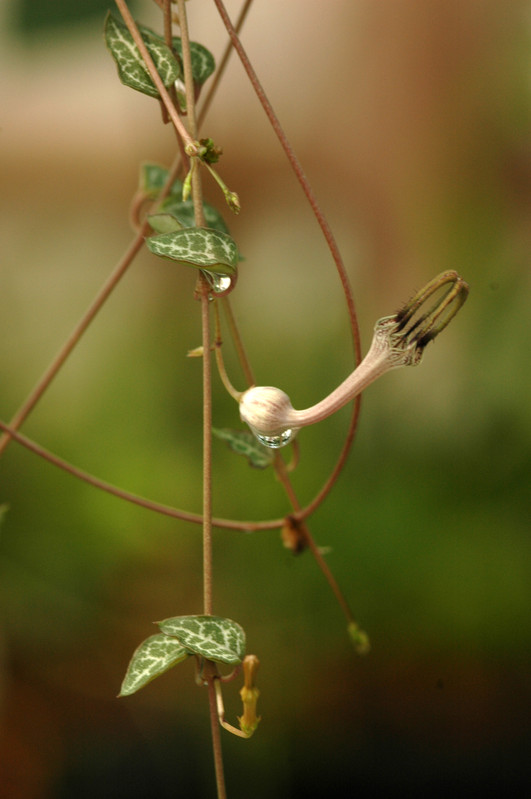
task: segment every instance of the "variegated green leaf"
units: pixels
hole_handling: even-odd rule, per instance
[[[149,637],[136,649],[132,657],[122,684],[119,696],[124,696],[133,694],[149,682],[189,656],[190,652],[175,638],[160,633]]]
[[[158,233],[169,233],[174,232],[183,228],[183,226],[177,218],[171,214],[167,213],[160,213],[156,214],[148,215],[147,219],[152,229]]]
[[[191,64],[193,80],[196,84],[201,85],[215,71],[215,59],[208,49],[196,42],[190,41]],[[172,37],[172,48],[178,55],[182,62],[182,42],[180,37]],[[155,39],[164,41],[163,37],[146,26],[138,26],[142,34],[146,34]]]
[[[170,194],[161,204],[158,211],[170,214],[178,219],[182,227],[194,227],[195,223],[193,203],[191,199],[183,203],[182,196],[183,183],[179,180],[175,180],[171,187]],[[168,169],[154,163],[147,162],[141,165],[139,185],[139,189],[143,194],[152,199],[157,198],[166,182],[169,173]],[[203,202],[203,210],[207,227],[229,234],[227,226],[219,211],[207,202]]]
[[[169,172],[167,168],[157,164],[149,162],[146,162],[141,165],[140,172],[139,188],[142,193],[151,198],[155,199],[160,193],[166,182]],[[176,180],[171,187],[170,193],[175,195],[182,196],[182,181]]]
[[[230,619],[215,616],[199,615],[197,616],[183,616],[171,618],[161,621],[158,625],[162,632],[169,636],[174,636],[188,651],[201,656],[207,659],[228,664],[237,664],[241,662],[245,654],[245,633],[242,627]]]
[[[218,274],[229,276],[235,275],[239,258],[238,251],[235,243],[229,235],[209,228],[187,228],[179,231],[152,236],[146,239],[147,246],[154,254],[174,260],[180,263],[209,271]]]
[[[207,79],[215,70],[215,60],[212,54],[202,45],[196,42],[190,41],[192,75],[195,83],[200,85],[204,83]],[[180,37],[173,37],[173,48],[182,58],[182,46]]]
[[[234,452],[247,458],[251,467],[262,469],[266,468],[273,462],[274,456],[274,450],[265,447],[261,445],[253,434],[248,431],[231,429],[227,428],[219,429],[213,428],[212,432],[218,438],[226,441],[228,445]]]
[[[117,19],[109,12],[106,18],[104,31],[106,43],[117,65],[120,79],[125,85],[150,96],[158,98],[159,94],[151,78],[138,49],[126,25],[121,21]],[[139,30],[161,78],[166,87],[172,86],[181,73],[181,65],[172,52],[160,38],[155,36],[147,29],[140,26]]]
[[[175,194],[167,198],[161,203],[160,210],[174,215],[181,223],[185,227],[195,227],[195,221],[193,200],[182,201]],[[203,208],[206,226],[226,234],[230,233],[221,215],[217,209],[204,201]]]

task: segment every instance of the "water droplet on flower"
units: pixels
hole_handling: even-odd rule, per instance
[[[259,441],[265,446],[273,449],[277,449],[282,447],[289,443],[293,438],[296,432],[295,430],[288,429],[277,435],[270,436],[259,434],[255,429],[253,431]]]

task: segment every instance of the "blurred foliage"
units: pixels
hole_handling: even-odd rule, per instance
[[[64,30],[73,25],[77,26],[103,18],[106,12],[113,3],[108,0],[56,0],[46,0],[42,2],[34,2],[30,0],[11,0],[11,23],[14,31],[27,41],[53,31],[64,32]],[[132,11],[139,5],[133,1],[129,4]]]
[[[318,184],[333,185],[332,220],[347,251],[367,347],[373,323],[441,269],[456,268],[471,284],[471,297],[455,321],[427,351],[421,367],[389,374],[365,392],[358,438],[341,480],[309,525],[374,645],[366,660],[355,658],[339,610],[308,552],[298,558],[283,549],[278,532],[248,534],[215,530],[215,612],[237,620],[246,630],[249,650],[260,656],[261,729],[249,743],[224,736],[229,795],[267,798],[356,794],[470,791],[477,786],[501,793],[519,789],[528,769],[530,688],[528,675],[530,570],[529,491],[531,472],[529,213],[530,202],[528,34],[501,2],[487,50],[469,48],[474,68],[436,95],[427,72],[413,68],[424,37],[414,37],[404,56],[412,83],[393,106],[393,70],[379,75],[384,113],[352,100],[357,110],[350,148],[358,181],[352,190],[344,151],[307,155]],[[200,528],[149,513],[85,486],[13,444],[0,462],[0,502],[9,504],[0,535],[4,739],[0,787],[19,797],[174,796],[176,786],[199,799],[212,796],[206,698],[194,685],[191,664],[169,673],[129,700],[115,700],[132,650],[154,630],[153,620],[202,610]],[[131,491],[194,511],[201,507],[201,360],[185,357],[201,340],[193,274],[142,253],[26,425],[23,432],[77,465]],[[2,196],[2,312],[0,335],[0,418],[10,417],[127,245],[127,203],[135,188],[138,162],[93,150],[90,131],[72,158],[39,138],[30,154],[13,151]],[[246,256],[232,300],[259,382],[280,385],[300,408],[318,400],[348,373],[352,359],[341,298],[320,241],[288,178],[237,145],[224,141],[230,182],[242,194],[244,209],[230,230]],[[288,507],[269,470],[257,471],[215,439],[214,507],[216,515],[243,519],[281,517]],[[303,503],[321,486],[340,449],[349,411],[300,434],[301,462],[293,478]],[[214,377],[214,425],[220,428],[238,426],[237,409]],[[372,33],[371,48],[397,34],[392,19]],[[227,716],[241,713],[236,686],[226,691]],[[227,368],[238,388],[244,382],[227,341]],[[32,25],[55,7],[49,2],[30,6]],[[451,48],[438,67],[455,68],[456,50]],[[85,4],[66,3],[64,15],[81,13]],[[109,136],[112,123],[104,116],[94,124]],[[348,68],[374,86],[374,73]],[[373,137],[362,126],[373,114]]]

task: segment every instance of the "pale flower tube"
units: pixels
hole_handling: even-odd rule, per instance
[[[287,394],[278,388],[267,386],[254,386],[242,394],[240,401],[240,416],[262,443],[273,448],[278,448],[289,442],[300,428],[322,421],[345,405],[387,371],[406,365],[419,365],[426,345],[438,335],[455,315],[468,296],[468,286],[455,271],[447,271],[431,281],[420,291],[395,315],[384,317],[377,321],[370,349],[357,368],[339,386],[320,402],[304,410],[295,410]],[[448,288],[429,310],[418,313],[426,301],[437,291],[448,284]]]

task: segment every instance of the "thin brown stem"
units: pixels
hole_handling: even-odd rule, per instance
[[[17,430],[29,415],[59,371],[92,321],[127,270],[135,257],[142,247],[148,227],[144,225],[105,282],[89,307],[66,340],[36,385],[10,421],[10,427]],[[0,456],[10,442],[10,435],[5,433],[0,440]]]
[[[10,421],[10,427],[15,430],[19,429],[41,398],[91,323],[128,269],[144,243],[144,238],[149,230],[149,225],[144,223],[120,260],[100,289],[90,305],[32,390]],[[165,184],[157,201],[161,201],[167,196],[180,168],[180,159],[177,159],[171,167]],[[4,432],[0,439],[0,457],[9,444],[12,435]]]
[[[172,21],[171,0],[164,0],[163,7],[163,13],[164,35],[165,42],[169,49],[173,51],[172,30]]]
[[[351,623],[355,621],[353,614],[345,597],[331,570],[326,562],[309,529],[305,523],[301,523],[299,527],[313,556],[334,594],[348,622]],[[275,472],[284,489],[295,512],[294,518],[298,518],[301,507],[294,489],[291,482],[286,466],[280,452],[277,452],[274,463]]]
[[[223,356],[219,306],[217,300],[214,304],[215,330],[215,334],[214,347],[217,367],[220,378],[226,390],[232,398],[238,402],[242,396],[242,392],[237,391],[230,381],[226,370]]]
[[[185,0],[177,0],[182,49],[182,56],[184,75],[186,98],[186,109],[190,133],[194,141],[197,137],[197,128],[195,102],[195,90],[192,70],[190,44],[188,29],[187,15],[185,5]]]
[[[201,303],[202,345],[203,351],[203,510],[203,613],[210,616],[213,612],[213,573],[212,532],[212,383],[210,345],[210,287],[205,276],[201,274],[198,281],[198,291]],[[193,139],[197,137],[194,84],[192,70],[190,45],[185,0],[177,0],[182,48],[188,123]],[[192,158],[192,192],[194,208],[195,225],[199,227],[205,225],[202,197],[202,183],[197,161]]]
[[[229,40],[221,58],[215,74],[212,79],[208,92],[203,102],[199,113],[198,120],[199,126],[203,122],[213,100],[226,68],[233,49],[232,42]],[[240,33],[253,0],[246,0],[241,10],[235,25],[235,32]]]
[[[222,0],[214,0],[234,47],[238,54],[255,92],[273,128],[312,209],[327,243],[340,277],[348,308],[354,348],[357,362],[361,361],[361,348],[357,316],[349,281],[338,246],[324,214],[319,205],[312,188],[292,147],[245,51],[241,43],[236,30],[231,21]]]
[[[204,614],[211,615],[213,611],[212,588],[212,398],[210,344],[209,287],[206,279],[201,278],[201,307],[203,358],[203,568]]]
[[[222,691],[221,680],[217,678],[214,682],[217,704],[217,714],[219,723],[225,730],[238,737],[246,739],[250,737],[249,733],[245,732],[241,729],[236,728],[236,727],[225,720],[225,712]]]
[[[44,460],[74,477],[94,487],[120,499],[166,516],[197,524],[202,524],[203,516],[150,500],[106,482],[77,467],[47,450],[0,420],[0,429],[13,440]],[[253,532],[276,529],[280,528],[285,520],[277,519],[259,522],[221,519],[213,517],[212,526],[222,529],[232,529],[244,532]]]
[[[223,297],[221,300],[228,324],[230,332],[238,357],[241,366],[248,385],[251,386],[255,384],[254,375],[241,338],[237,324],[234,317],[230,301],[228,297]]]
[[[320,490],[308,504],[297,514],[297,518],[302,520],[308,518],[319,507],[329,494],[336,482],[346,462],[356,433],[360,410],[361,408],[360,397],[356,397],[353,402],[353,411],[350,420],[346,436],[340,453],[333,469]]]
[[[213,753],[215,769],[217,792],[217,799],[226,799],[227,795],[225,782],[221,741],[220,727],[218,721],[216,694],[214,681],[215,677],[210,677],[207,682],[209,701],[210,721],[212,737]]]

